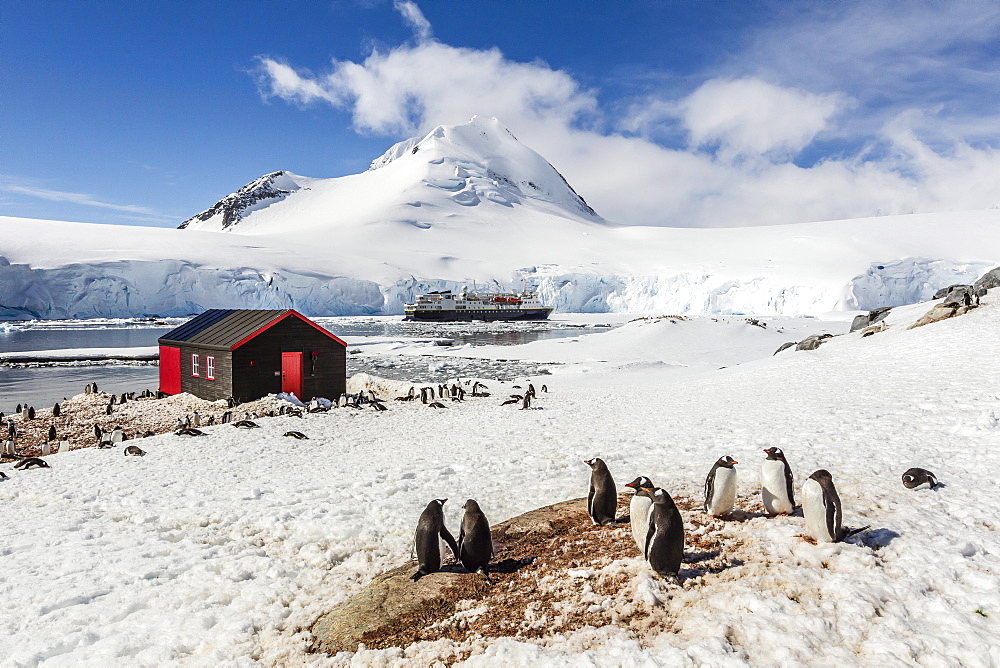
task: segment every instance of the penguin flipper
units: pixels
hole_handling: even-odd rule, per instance
[[[644,544],[643,554],[645,559],[648,561],[649,557],[649,549],[652,543],[656,528],[652,520],[652,511],[648,520],[648,524],[649,524]]]
[[[460,562],[460,550],[454,538],[446,526],[442,526],[440,534],[440,537],[444,539],[453,553],[455,562]]]

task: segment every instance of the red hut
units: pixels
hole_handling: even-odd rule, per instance
[[[169,395],[186,392],[207,400],[216,400],[234,397],[243,401],[250,401],[272,393],[289,392],[304,400],[314,397],[337,398],[346,389],[346,343],[325,329],[293,310],[211,309],[159,338],[160,360],[160,392]]]

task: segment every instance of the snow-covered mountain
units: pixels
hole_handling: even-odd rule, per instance
[[[265,175],[174,229],[96,225],[0,217],[0,318],[121,317],[140,315],[185,315],[213,307],[295,308],[312,315],[395,314],[417,293],[475,283],[482,287],[533,285],[558,311],[599,312],[739,313],[797,315],[902,304],[929,298],[942,286],[970,281],[1000,262],[1000,211],[953,212],[750,228],[671,228],[616,225],[598,216],[546,160],[520,142],[495,119],[476,118],[464,125],[437,128],[424,137],[395,144],[362,174],[332,179],[307,178],[283,171]]]
[[[312,231],[330,233],[359,225],[405,223],[425,230],[446,221],[467,226],[490,224],[494,219],[526,216],[542,219],[553,216],[575,218],[593,223],[603,221],[550,163],[519,141],[498,120],[475,117],[467,124],[448,127],[439,126],[422,138],[412,138],[392,146],[362,174],[332,179],[309,178],[282,171],[262,176],[179,226],[194,230],[259,234]]]

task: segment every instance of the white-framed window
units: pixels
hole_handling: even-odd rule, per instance
[[[195,377],[199,376],[200,370],[200,362],[198,354],[192,354],[191,359],[191,375]]]
[[[215,378],[215,358],[212,356],[206,356],[206,378],[214,380]]]

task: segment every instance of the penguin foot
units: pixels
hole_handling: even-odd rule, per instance
[[[411,575],[411,580],[415,582],[419,580],[422,577],[429,574],[422,570],[418,570],[412,577]]]

